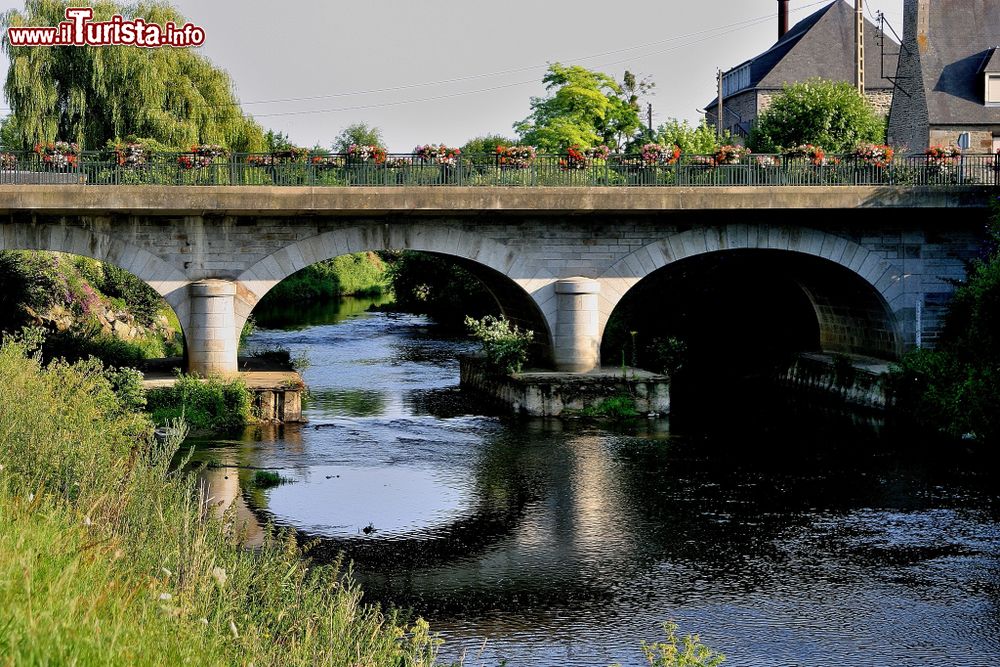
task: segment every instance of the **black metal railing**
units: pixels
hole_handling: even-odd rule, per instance
[[[669,162],[648,161],[637,155],[611,155],[605,159],[572,159],[566,155],[543,154],[513,165],[492,154],[467,154],[448,159],[423,159],[411,154],[388,154],[384,160],[361,160],[344,154],[282,156],[274,154],[242,154],[208,157],[192,153],[159,154],[136,162],[123,163],[100,152],[83,152],[67,160],[47,160],[33,152],[0,152],[0,184],[170,185],[372,187],[439,186],[500,187],[591,187],[596,186],[649,187],[882,186],[933,186],[1000,185],[1000,155],[974,154],[944,158],[921,155],[897,156],[888,164],[876,164],[852,155],[826,156],[822,159],[756,154],[723,163],[713,156],[683,155]]]

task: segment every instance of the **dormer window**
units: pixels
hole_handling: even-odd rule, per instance
[[[985,89],[985,102],[986,106],[1000,106],[1000,74],[986,74]]]
[[[1000,47],[994,47],[986,52],[978,72],[983,77],[982,81],[984,85],[984,104],[988,107],[1000,107]]]

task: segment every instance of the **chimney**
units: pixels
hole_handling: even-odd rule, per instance
[[[788,22],[789,18],[789,5],[788,7],[789,0],[778,0],[778,36],[779,40],[788,32],[789,28]]]

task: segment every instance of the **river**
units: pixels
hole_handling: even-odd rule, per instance
[[[932,448],[872,419],[849,417],[755,395],[721,398],[670,418],[615,426],[571,421],[510,419],[459,392],[457,355],[472,350],[469,341],[445,337],[424,317],[366,311],[372,300],[349,300],[295,311],[296,325],[257,331],[250,346],[280,346],[309,361],[304,376],[310,390],[305,425],[250,429],[242,438],[198,442],[196,460],[216,465],[205,473],[218,489],[227,488],[255,514],[319,540],[313,556],[324,559],[346,551],[369,599],[414,609],[446,639],[442,656],[473,666],[645,665],[639,642],[660,639],[660,623],[671,619],[729,657],[726,665],[778,666],[919,665],[982,666],[1000,662],[1000,474],[962,452]],[[264,491],[241,493],[234,486],[254,468],[274,469],[293,482]],[[279,327],[289,313],[259,316],[262,325]]]

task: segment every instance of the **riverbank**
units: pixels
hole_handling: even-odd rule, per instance
[[[148,664],[255,665],[354,664],[424,666],[435,664],[436,643],[421,620],[408,625],[398,617],[361,603],[361,592],[337,564],[312,565],[284,533],[268,532],[254,552],[241,547],[240,528],[211,510],[211,490],[197,487],[194,475],[169,470],[178,442],[163,444],[153,438],[150,419],[122,405],[97,362],[44,367],[20,345],[7,343],[0,347],[0,429],[5,436],[0,452],[0,567],[0,653],[13,664],[136,665]]]

